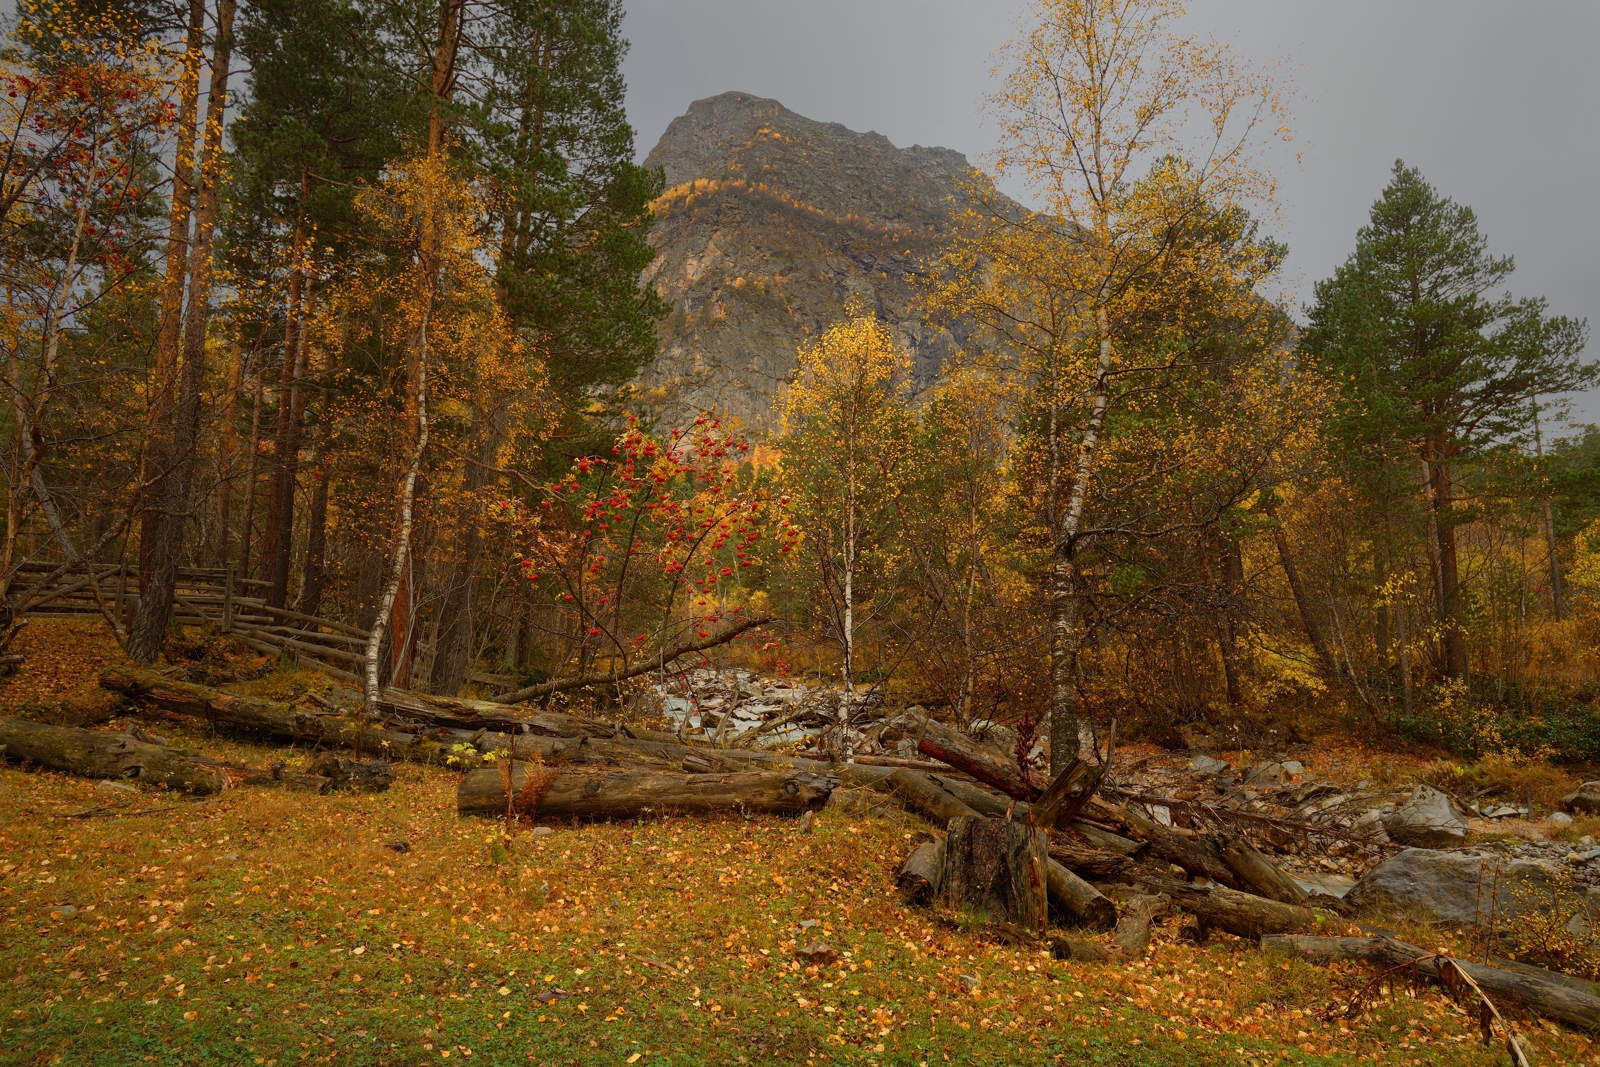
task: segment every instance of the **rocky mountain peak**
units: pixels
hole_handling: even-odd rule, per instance
[[[697,101],[670,125],[645,162],[664,169],[669,187],[655,205],[657,220],[650,239],[659,253],[643,278],[673,305],[657,360],[644,373],[641,384],[672,425],[705,410],[727,411],[758,432],[772,425],[774,400],[795,371],[797,348],[841,317],[849,297],[862,292],[913,353],[919,383],[930,381],[955,344],[948,332],[926,324],[916,310],[915,280],[950,229],[953,215],[965,201],[962,183],[971,170],[964,156],[950,149],[918,146],[897,149],[885,136],[803,117],[776,101],[737,92]]]

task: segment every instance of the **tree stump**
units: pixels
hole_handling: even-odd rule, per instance
[[[950,821],[947,831],[939,898],[943,904],[958,909],[971,908],[991,922],[1008,924],[1031,934],[1043,935],[1048,921],[1046,846],[1044,834],[1018,822],[960,815]]]

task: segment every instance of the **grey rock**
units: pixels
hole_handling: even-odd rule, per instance
[[[1230,764],[1223,760],[1204,755],[1193,757],[1189,764],[1190,769],[1203,774],[1218,774],[1230,770]]]
[[[50,912],[52,919],[62,920],[69,919],[73,917],[78,913],[78,909],[74,905],[67,904],[53,907]]]
[[[1560,811],[1583,814],[1594,814],[1600,811],[1600,781],[1583,782],[1577,790],[1560,800],[1558,806]]]
[[[1366,873],[1346,898],[1365,910],[1389,918],[1451,924],[1468,924],[1488,920],[1492,913],[1502,918],[1515,917],[1549,885],[1554,867],[1538,860],[1508,859],[1494,852],[1448,852],[1416,847],[1406,849]]]
[[[838,958],[838,953],[827,941],[815,940],[796,950],[796,955],[809,963],[816,964],[823,964],[830,963]]]
[[[1450,797],[1434,788],[1420,784],[1415,787],[1411,799],[1383,821],[1385,829],[1391,839],[1401,844],[1427,848],[1447,847],[1463,843],[1467,830],[1467,816]]]
[[[1572,816],[1564,812],[1557,811],[1547,817],[1546,821],[1551,824],[1558,826],[1570,826],[1574,821]]]
[[[531,836],[536,837],[541,837],[553,835],[555,831],[550,826],[535,826],[531,832]]]
[[[97,788],[102,790],[135,793],[137,792],[137,788],[129,783],[108,779],[97,782]]]

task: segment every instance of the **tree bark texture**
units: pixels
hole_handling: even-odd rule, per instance
[[[1262,896],[1288,904],[1300,905],[1309,898],[1308,892],[1243,837],[1235,835],[1222,838],[1220,842],[1220,851],[1224,861],[1243,883]]]
[[[1600,998],[1589,992],[1522,971],[1515,971],[1453,958],[1453,962],[1493,999],[1514,1003],[1536,1013],[1589,1031],[1600,1029]],[[1437,959],[1421,959],[1433,955],[1425,949],[1387,937],[1325,937],[1286,935],[1265,936],[1261,940],[1263,949],[1281,951],[1312,962],[1325,963],[1335,960],[1366,960],[1383,967],[1393,967],[1417,960],[1417,970],[1425,977],[1438,979]]]
[[[980,814],[927,773],[900,768],[888,775],[885,781],[886,790],[899,797],[908,809],[927,818],[937,826],[946,827],[954,820],[960,818],[983,818]]]
[[[1030,934],[1043,935],[1048,923],[1047,860],[1043,835],[1022,823],[964,815],[951,820],[947,831],[940,897],[941,902],[954,909],[974,909],[990,922],[1009,924]]]
[[[805,772],[742,772],[718,774],[678,774],[643,771],[625,771],[597,775],[570,773],[538,764],[518,763],[513,769],[510,801],[500,767],[482,768],[464,776],[458,788],[458,813],[504,817],[510,809],[517,817],[599,820],[659,817],[674,814],[721,814],[748,813],[798,815],[821,807],[839,780]]]

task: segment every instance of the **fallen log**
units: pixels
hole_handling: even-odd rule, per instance
[[[1054,859],[1046,859],[1047,897],[1076,919],[1078,925],[1094,929],[1110,929],[1117,923],[1117,914],[1114,904],[1098,890]]]
[[[1127,856],[1090,847],[1082,847],[1053,834],[1049,839],[1048,852],[1051,858],[1078,875],[1100,879],[1111,878],[1125,873],[1132,868],[1133,862]]]
[[[688,774],[639,771],[593,774],[573,773],[542,765],[517,763],[511,772],[512,814],[525,818],[625,819],[672,814],[754,813],[795,815],[820,808],[839,780],[804,772],[740,772],[720,774]],[[508,812],[508,796],[500,767],[476,769],[463,777],[458,788],[458,813],[504,817]]]
[[[1301,933],[1313,929],[1319,920],[1311,909],[1287,904],[1263,897],[1218,886],[1197,886],[1165,879],[1142,879],[1144,883],[1168,895],[1175,905],[1198,917],[1202,925],[1254,940],[1270,934]]]
[[[1021,823],[974,816],[963,816],[951,819],[946,835],[939,901],[953,910],[973,909],[992,923],[1014,927],[1026,935],[1036,936],[1044,934],[1048,923],[1047,867],[1043,834]]]
[[[1217,843],[1206,837],[1190,838],[1176,834],[1123,806],[1119,811],[1129,829],[1148,843],[1150,855],[1181,867],[1192,876],[1202,876],[1229,888],[1242,889],[1244,885],[1225,860]]]
[[[1085,962],[1105,962],[1142,957],[1148,948],[1151,936],[1150,928],[1153,918],[1166,912],[1170,906],[1170,900],[1164,895],[1139,895],[1130,899],[1125,906],[1121,917],[1116,920],[1116,929],[1109,943],[1088,942],[1064,938],[1052,938],[1051,952],[1056,959],[1068,959]]]
[[[1013,818],[1025,821],[1031,805],[1006,796],[994,793],[971,782],[948,773],[930,773],[931,777],[942,787],[978,813],[993,817],[1005,817],[1009,809]]]
[[[1299,905],[1309,898],[1309,893],[1242,836],[1233,835],[1222,838],[1219,844],[1222,859],[1242,882],[1261,896],[1288,904]]]
[[[1148,842],[1132,840],[1084,822],[1078,821],[1070,824],[1070,829],[1081,835],[1093,846],[1101,850],[1132,858],[1136,858],[1148,850]]]
[[[912,739],[923,754],[944,763],[1021,801],[1032,802],[1042,793],[1049,783],[1032,774],[1025,775],[1014,760],[1008,760],[956,729],[933,720],[924,713],[914,712],[902,715],[886,724],[880,732],[880,740],[889,743],[902,739]]]
[[[395,776],[395,770],[392,764],[383,760],[356,760],[324,752],[314,759],[306,769],[306,774],[325,778],[329,791],[383,792],[390,788]]]
[[[897,877],[897,884],[902,900],[907,904],[927,904],[937,897],[940,889],[943,864],[943,838],[938,841],[927,842],[915,849],[903,865]]]
[[[944,829],[956,818],[982,818],[980,814],[951,792],[931,775],[902,768],[894,770],[884,781],[883,786],[899,797],[908,809],[922,815]]]
[[[230,787],[228,772],[222,764],[199,755],[183,752],[139,735],[59,727],[8,717],[0,717],[0,756],[13,761],[29,761],[52,770],[87,778],[132,780],[196,795],[215,795]]]
[[[1600,1029],[1600,996],[1525,973],[1452,958],[1453,962],[1487,993],[1522,1006],[1538,1014],[1588,1030]],[[1366,960],[1389,968],[1414,962],[1424,978],[1439,979],[1438,961],[1432,952],[1389,937],[1330,937],[1281,935],[1261,937],[1262,949],[1283,951],[1319,964],[1339,960]]]

